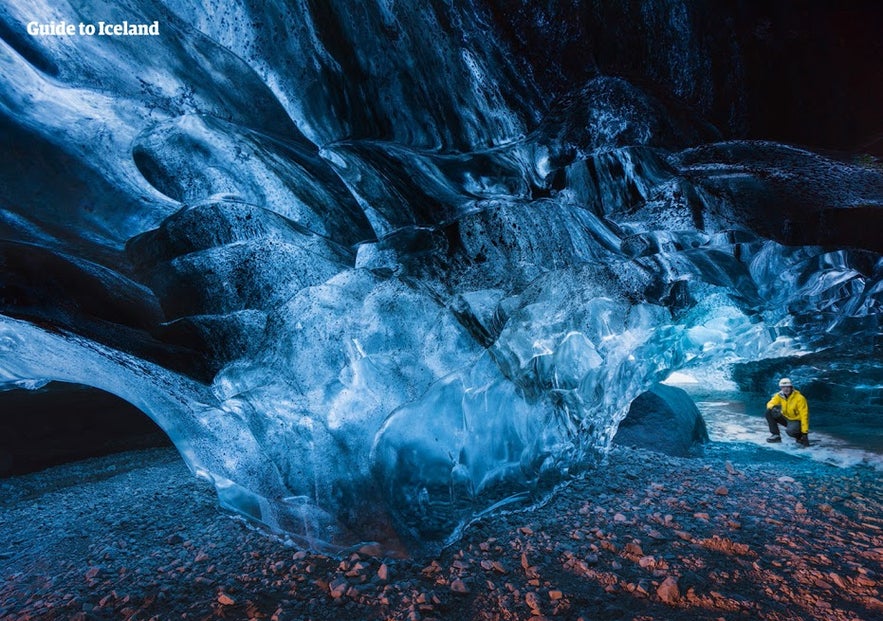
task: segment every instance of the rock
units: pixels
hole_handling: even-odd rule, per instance
[[[623,552],[627,554],[637,556],[639,557],[644,556],[644,552],[639,544],[634,542],[629,542],[623,547]]]
[[[221,605],[226,606],[230,606],[235,604],[235,600],[230,597],[224,593],[220,593],[217,598],[217,600]]]
[[[470,589],[462,579],[456,579],[450,583],[450,590],[454,593],[462,595],[470,594]]]
[[[534,592],[529,592],[524,595],[525,603],[535,614],[539,614],[539,609],[540,605],[539,596]]]
[[[706,425],[694,402],[683,389],[656,383],[650,390],[640,395],[632,402],[628,413],[621,423],[613,440],[614,444],[646,449],[674,456],[688,456],[696,452],[701,445],[709,441]]]
[[[661,601],[668,604],[672,604],[676,602],[680,599],[680,595],[677,578],[669,575],[659,586],[656,593]]]
[[[333,580],[328,584],[329,592],[332,598],[337,599],[341,598],[348,590],[349,584],[345,578],[338,578]]]
[[[378,569],[377,574],[378,579],[382,581],[389,581],[389,569],[388,564],[382,563]]]
[[[834,583],[838,587],[843,590],[847,590],[848,586],[842,577],[838,573],[830,572],[829,576]]]

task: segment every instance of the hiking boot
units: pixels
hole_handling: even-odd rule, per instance
[[[777,434],[773,435],[772,435],[765,440],[769,443],[780,443],[781,441],[781,436]]]

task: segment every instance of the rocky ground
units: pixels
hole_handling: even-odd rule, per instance
[[[191,475],[173,449],[153,449],[103,457],[0,481],[0,619],[260,619],[283,620],[443,619],[824,620],[883,619],[883,485],[874,471],[826,468],[806,461],[775,465],[737,465],[714,459],[677,459],[641,451],[616,448],[603,472],[572,484],[541,508],[488,518],[470,528],[461,542],[432,559],[391,561],[373,557],[369,549],[338,559],[286,546],[220,511],[211,487]]]

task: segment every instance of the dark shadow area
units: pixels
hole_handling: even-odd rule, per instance
[[[0,392],[0,477],[16,476],[64,463],[126,451],[171,445],[170,439],[148,416],[129,403],[105,391],[82,385],[55,382],[35,391],[19,389]]]

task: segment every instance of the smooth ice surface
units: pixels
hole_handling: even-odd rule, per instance
[[[490,1],[441,3],[137,0],[39,3],[9,0],[0,9],[0,126],[5,147],[0,172],[0,386],[36,387],[52,379],[88,384],[119,395],[143,410],[165,430],[194,472],[214,482],[223,505],[314,547],[337,550],[365,541],[381,541],[388,553],[433,548],[451,539],[471,518],[493,507],[538,501],[560,481],[598,467],[632,401],[659,381],[689,378],[764,393],[780,373],[839,402],[880,409],[880,306],[883,295],[883,175],[878,161],[745,137],[741,127],[753,120],[744,45],[729,16],[675,0],[652,1],[639,12],[579,2],[572,20],[553,6],[509,11]],[[160,22],[159,37],[33,37],[24,30],[29,20]]]

